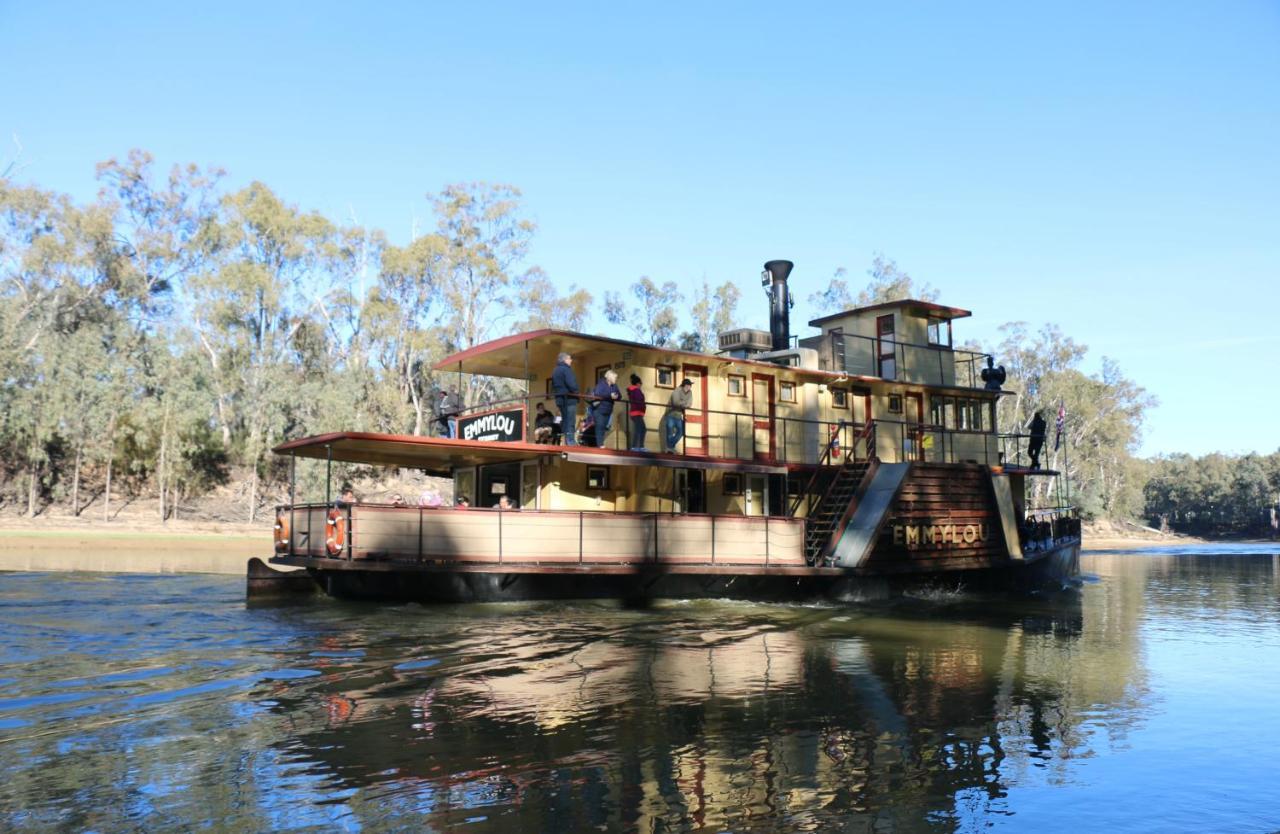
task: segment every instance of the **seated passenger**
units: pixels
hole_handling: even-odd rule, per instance
[[[546,408],[543,403],[537,403],[534,426],[534,443],[547,444],[552,442],[555,431],[555,418]]]
[[[498,501],[493,508],[503,510],[512,510],[517,509],[506,494],[500,496]]]

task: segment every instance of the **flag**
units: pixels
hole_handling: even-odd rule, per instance
[[[1057,414],[1055,426],[1056,426],[1055,453],[1059,449],[1061,442],[1065,421],[1065,414],[1064,403],[1061,399]]]

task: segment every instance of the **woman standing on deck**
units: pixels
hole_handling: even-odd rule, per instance
[[[614,401],[621,399],[621,393],[616,385],[617,375],[615,371],[609,369],[600,379],[592,393],[595,399],[593,405],[597,448],[603,448],[610,423]]]
[[[641,385],[641,379],[638,375],[633,373],[630,377],[630,384],[627,389],[628,405],[628,413],[631,429],[629,447],[630,451],[646,451],[645,441],[646,429],[644,417],[646,410],[646,400]]]

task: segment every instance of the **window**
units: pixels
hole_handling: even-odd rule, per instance
[[[832,402],[832,407],[843,409],[848,407],[848,391],[843,388],[831,388]]]
[[[929,316],[927,322],[928,344],[933,346],[952,347],[952,341],[951,320]]]
[[[890,395],[888,398],[888,412],[895,414],[901,414],[903,409],[902,406],[902,399],[901,395]]]
[[[880,377],[886,379],[896,379],[896,356],[895,323],[894,316],[891,314],[877,317],[877,353]]]
[[[742,397],[746,397],[745,382],[745,377],[740,375],[729,375],[727,379],[727,390],[729,396]]]
[[[725,473],[723,477],[722,488],[723,495],[739,495],[743,494],[743,484],[741,475],[738,473]]]
[[[781,381],[779,385],[779,402],[795,403],[796,399],[795,382]]]
[[[788,497],[797,497],[802,493],[804,485],[800,479],[789,477],[786,480],[786,489]]]
[[[956,413],[955,415],[956,399],[949,397],[933,396],[931,400],[931,425],[949,428],[955,428]]]
[[[675,388],[675,367],[668,365],[656,365],[656,386],[662,388]]]
[[[609,489],[609,471],[608,467],[587,467],[587,488],[597,490],[605,490]]]

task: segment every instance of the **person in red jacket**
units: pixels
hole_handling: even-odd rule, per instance
[[[645,444],[646,427],[644,417],[646,410],[646,403],[645,396],[641,387],[641,380],[639,376],[633,373],[630,377],[630,384],[627,388],[628,408],[628,415],[630,420],[631,434],[629,447],[631,451],[647,451]]]

